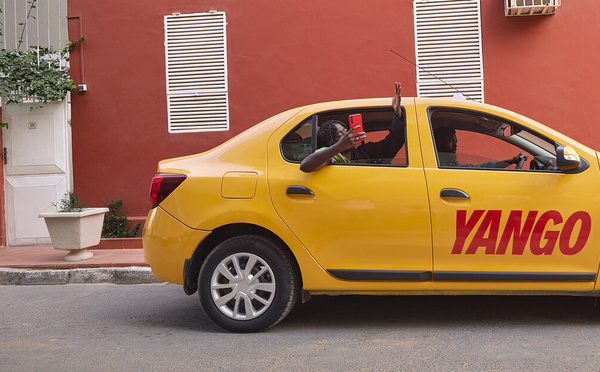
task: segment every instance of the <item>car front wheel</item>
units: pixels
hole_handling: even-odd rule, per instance
[[[198,286],[201,304],[208,317],[221,328],[234,332],[256,332],[264,330],[278,323],[288,314],[294,304],[299,292],[299,284],[289,259],[277,244],[264,237],[247,235],[231,238],[218,245],[207,257],[200,271]]]

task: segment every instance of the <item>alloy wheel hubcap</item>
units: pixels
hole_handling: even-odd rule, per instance
[[[212,300],[220,311],[229,318],[237,320],[251,320],[261,315],[269,308],[273,301],[276,288],[275,277],[271,268],[264,260],[254,254],[242,252],[230,255],[219,263],[213,273],[210,284]]]

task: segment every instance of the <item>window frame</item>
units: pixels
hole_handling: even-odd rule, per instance
[[[375,107],[364,107],[348,108],[329,110],[311,114],[305,117],[296,125],[282,137],[279,144],[280,154],[283,160],[289,163],[300,164],[303,160],[293,160],[289,159],[285,156],[283,146],[284,141],[290,134],[294,133],[307,124],[310,119],[312,128],[311,147],[311,151],[309,155],[313,153],[317,150],[317,135],[319,123],[319,116],[329,116],[337,114],[342,114],[346,115],[350,113],[381,112],[388,112],[395,116],[392,106],[377,106]],[[404,151],[406,160],[406,164],[392,164],[360,163],[356,162],[344,163],[336,163],[331,165],[342,166],[368,166],[399,167],[405,168],[409,167],[407,128],[405,124],[404,131],[405,142],[399,151]],[[406,122],[406,110],[405,106],[401,106],[402,113]],[[347,125],[349,123],[343,122]]]
[[[470,167],[448,166],[441,166],[436,145],[432,117],[433,114],[440,111],[478,116],[485,117],[495,121],[499,121],[508,125],[515,127],[532,135],[554,146],[555,151],[561,144],[550,138],[530,128],[507,118],[489,113],[471,109],[440,106],[430,106],[427,111],[429,130],[431,137],[435,154],[437,166],[438,169],[482,170],[501,171],[545,172],[546,173],[564,173],[558,169],[550,170],[539,169],[535,170],[522,168],[523,169],[503,168],[486,168]],[[490,136],[531,154],[530,150],[520,146],[517,144],[492,135],[484,133],[479,134]],[[546,149],[530,141],[529,142],[546,152]],[[582,161],[586,160],[582,158]],[[533,159],[527,160],[532,161]]]

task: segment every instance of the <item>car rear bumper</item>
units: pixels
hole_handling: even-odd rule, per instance
[[[160,206],[151,210],[148,216],[144,227],[143,242],[145,261],[151,266],[153,274],[157,279],[177,284],[183,284],[183,271],[185,260],[190,258],[201,241],[212,232],[210,231],[192,229],[177,220],[167,213]]]

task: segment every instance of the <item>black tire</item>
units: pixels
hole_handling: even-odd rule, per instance
[[[198,283],[198,291],[202,307],[209,318],[219,327],[232,332],[257,332],[265,330],[273,326],[283,319],[292,309],[300,291],[299,279],[294,273],[293,267],[288,257],[276,243],[262,236],[247,235],[231,238],[221,243],[208,255],[201,268]]]

